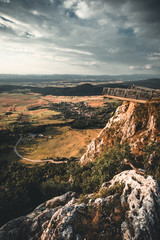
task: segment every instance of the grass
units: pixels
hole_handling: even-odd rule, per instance
[[[54,103],[65,102],[70,102],[74,103],[83,102],[87,102],[89,106],[96,107],[101,106],[105,103],[112,102],[118,102],[118,100],[114,99],[104,98],[103,95],[95,96],[55,96],[47,95],[49,96],[44,96],[43,99],[44,100]]]
[[[58,123],[58,122],[54,120],[55,121],[49,120],[49,117],[55,115],[59,115],[60,113],[60,112],[48,110],[49,109],[38,109],[40,110],[28,111],[27,114],[29,117],[30,121],[34,124],[34,123],[43,124],[51,124],[52,122],[54,123]]]
[[[97,136],[99,134],[100,130],[101,129],[95,129],[79,130],[69,129],[71,128],[67,126],[65,127],[48,127],[47,131],[44,135],[44,138],[38,138],[32,139],[32,141],[28,140],[24,143],[21,143],[18,147],[18,151],[25,157],[36,160],[49,158],[66,157],[68,158],[73,157],[81,157],[83,153],[87,150],[87,146],[93,138]],[[49,136],[53,137],[50,139],[47,137]]]
[[[111,239],[118,240],[122,239],[121,232],[121,225],[122,223],[125,219],[126,213],[128,210],[128,204],[121,204],[120,197],[123,191],[124,185],[122,184],[117,184],[111,188],[105,189],[99,193],[100,195],[97,194],[96,198],[99,197],[104,197],[108,196],[113,195],[113,199],[112,199],[107,203],[104,204],[100,206],[92,205],[88,205],[88,200],[85,196],[81,195],[79,199],[79,203],[83,202],[87,204],[86,208],[82,210],[81,209],[81,214],[79,218],[79,221],[76,221],[73,226],[74,232],[75,233],[79,233],[82,237],[84,239],[90,240],[97,239],[102,240],[106,239],[107,240]],[[93,196],[90,198],[93,199]]]

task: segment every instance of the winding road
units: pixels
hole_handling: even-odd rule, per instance
[[[55,161],[51,159],[41,160],[35,160],[27,158],[26,158],[21,155],[20,154],[17,150],[17,147],[20,142],[21,141],[23,137],[21,136],[19,140],[17,142],[14,147],[14,151],[18,157],[19,157],[24,160],[31,162],[38,163],[50,162],[54,164],[58,164],[67,163],[67,161]]]

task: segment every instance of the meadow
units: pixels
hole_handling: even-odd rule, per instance
[[[10,131],[10,135],[13,139],[10,144],[6,142],[1,145],[1,161],[10,161],[19,160],[24,163],[28,163],[27,161],[18,158],[12,149],[13,149],[20,136],[20,132],[23,136],[23,139],[18,146],[17,149],[22,156],[27,158],[36,160],[45,159],[69,158],[73,157],[80,158],[87,149],[87,145],[98,135],[102,128],[74,129],[69,124],[73,122],[73,119],[65,118],[60,110],[50,108],[51,104],[68,103],[74,104],[78,103],[85,102],[89,108],[92,107],[93,109],[102,108],[104,104],[114,102],[114,100],[104,99],[102,95],[98,96],[53,96],[51,95],[43,96],[39,94],[30,92],[18,92],[16,93],[0,93],[0,129],[3,131]],[[28,138],[27,128],[28,130],[30,125],[31,130],[31,134],[35,127],[41,127],[42,130],[39,130],[37,136],[34,138]],[[9,151],[5,151],[9,146]]]
[[[83,153],[87,150],[87,146],[93,138],[94,138],[99,134],[100,130],[101,129],[81,129],[83,130],[76,129],[72,129],[68,126],[64,126],[66,127],[48,127],[47,130],[43,136],[43,138],[41,137],[36,138],[32,139],[24,138],[22,142],[20,144],[17,149],[20,154],[24,157],[35,160],[45,159],[68,158],[74,157],[77,158],[81,157]],[[23,163],[29,163],[25,160],[22,160]]]

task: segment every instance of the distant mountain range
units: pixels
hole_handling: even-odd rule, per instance
[[[17,82],[15,83],[19,84],[35,84],[39,83],[56,82],[72,82],[76,83],[77,82],[101,82],[120,81],[137,81],[147,79],[160,78],[160,74],[143,74],[123,75],[68,75],[70,74],[65,75],[61,74],[49,75],[23,75],[5,74],[0,74],[0,84],[9,84]]]
[[[145,87],[151,88],[160,89],[160,78],[152,78],[154,79],[149,79],[136,81],[132,81],[132,85],[133,84]],[[124,82],[128,84],[131,82]]]

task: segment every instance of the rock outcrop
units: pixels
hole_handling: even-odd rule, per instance
[[[145,103],[147,104],[142,104],[131,102],[125,102],[120,106],[117,109],[114,116],[109,120],[106,126],[100,133],[98,137],[93,140],[88,147],[87,152],[81,157],[80,162],[83,165],[87,163],[87,162],[91,162],[95,160],[96,156],[100,155],[104,150],[106,146],[112,146],[116,143],[114,142],[119,140],[122,145],[126,141],[130,146],[133,153],[137,154],[141,154],[141,150],[144,145],[152,141],[157,143],[160,139],[159,121],[160,113],[160,104],[159,100],[154,100],[156,101]]]
[[[150,175],[146,178],[143,176],[138,174],[133,170],[129,171],[125,171],[115,176],[110,182],[112,187],[115,183],[119,182],[120,183],[124,183],[125,185],[123,192],[121,196],[121,203],[128,203],[129,209],[127,212],[127,216],[125,220],[122,224],[121,227],[123,239],[149,239],[158,239],[158,235],[157,235],[160,222],[160,197],[159,188],[157,183]]]
[[[17,240],[21,239],[26,240],[62,240],[103,239],[129,239],[136,240],[140,239],[151,240],[159,240],[160,216],[160,200],[158,184],[151,176],[145,177],[136,173],[134,170],[128,170],[117,175],[109,182],[103,184],[99,192],[82,197],[78,199],[75,193],[69,192],[61,196],[54,198],[39,206],[31,213],[27,215],[11,221],[3,226],[0,230],[0,240]]]

